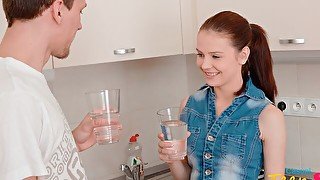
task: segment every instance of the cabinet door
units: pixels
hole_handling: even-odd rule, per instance
[[[197,1],[193,0],[181,0],[181,16],[182,26],[183,46],[183,53],[186,54],[192,54],[196,53],[196,46],[195,48],[197,33],[198,29],[197,28],[197,20],[196,5]]]
[[[255,23],[262,26],[266,30],[269,37],[270,48],[274,51],[293,50],[320,50],[320,37],[318,33],[320,32],[320,13],[319,9],[320,5],[320,1],[314,0],[307,1],[299,0],[292,1],[288,0],[276,1],[277,0],[261,1],[250,0],[244,1],[236,1],[226,0],[222,1],[202,0],[197,1],[198,25],[199,26],[209,17],[223,10],[229,10],[234,11],[242,15],[251,23]],[[279,39],[304,39],[305,43],[303,44],[280,44]]]
[[[179,0],[163,0],[159,1],[147,0],[96,0],[92,1],[88,1],[88,6],[84,11],[82,18],[82,22],[83,28],[78,33],[71,47],[70,56],[65,60],[59,60],[54,62],[54,67],[60,67],[111,62],[136,59],[169,55],[182,54],[182,42]],[[134,48],[136,52],[119,55],[114,54],[114,50],[125,49],[129,49]]]

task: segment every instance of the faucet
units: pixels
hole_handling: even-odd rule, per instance
[[[144,172],[143,163],[137,165],[135,165],[131,168],[133,169],[131,171],[129,166],[125,164],[121,164],[120,169],[125,173],[127,178],[125,179],[139,180],[143,180],[144,178]]]

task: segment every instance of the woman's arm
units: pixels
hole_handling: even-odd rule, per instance
[[[171,173],[175,180],[186,180],[190,179],[191,169],[191,168],[188,164],[186,156],[184,160],[180,160],[172,161],[167,157],[171,154],[175,154],[175,152],[171,149],[172,145],[170,142],[166,142],[164,141],[164,137],[162,133],[159,133],[158,137],[160,140],[158,146],[159,146],[158,149],[159,157],[162,161],[166,162],[169,166]]]
[[[262,112],[259,118],[259,126],[261,134],[261,138],[263,141],[264,163],[265,174],[266,178],[264,179],[281,179],[285,172],[285,163],[286,141],[286,129],[284,115],[279,109],[272,105],[268,105]]]

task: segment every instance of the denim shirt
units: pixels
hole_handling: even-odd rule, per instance
[[[262,140],[259,138],[260,134],[258,122],[259,116],[261,112],[267,105],[271,103],[266,97],[263,91],[259,89],[252,83],[250,78],[246,84],[246,90],[240,95],[235,98],[230,106],[223,111],[221,115],[217,117],[215,111],[215,101],[216,97],[212,87],[205,85],[193,95],[189,97],[186,105],[181,114],[181,120],[188,124],[188,130],[191,134],[188,139],[187,146],[188,163],[192,168],[191,179],[238,180],[256,180],[263,165],[263,155]]]

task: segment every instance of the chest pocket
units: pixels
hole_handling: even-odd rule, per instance
[[[245,153],[246,139],[247,138],[246,135],[230,134],[223,134],[222,137],[221,147],[222,149],[222,157],[225,158],[232,156],[235,157],[239,158],[240,160],[244,158]]]
[[[188,146],[187,150],[187,154],[190,155],[194,152],[196,145],[196,143],[200,133],[200,128],[198,127],[193,127],[189,126],[188,129],[188,131],[192,134],[188,137],[187,142],[187,146]]]

